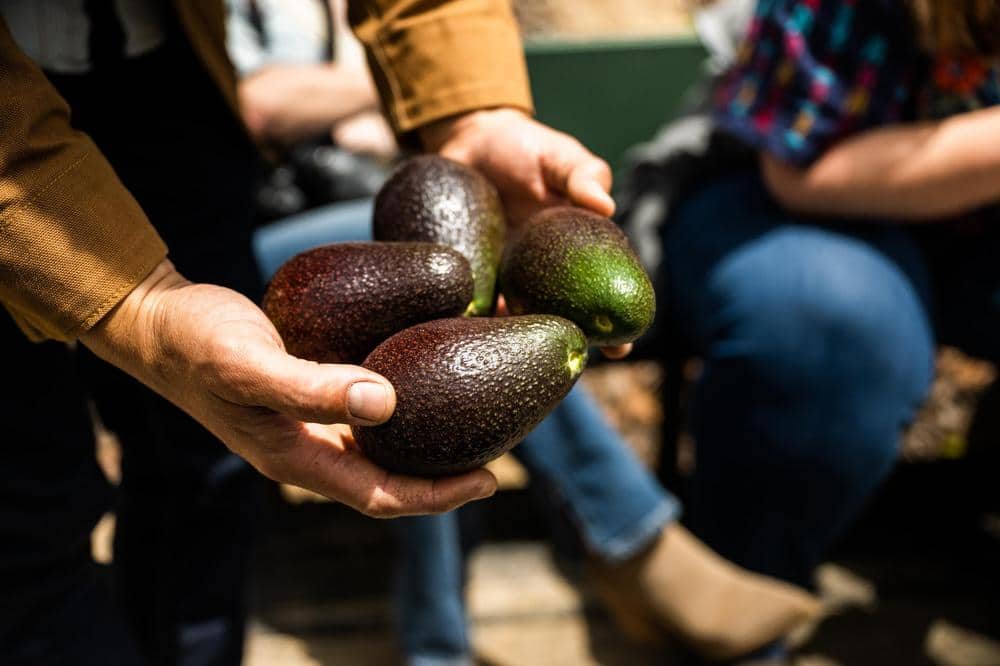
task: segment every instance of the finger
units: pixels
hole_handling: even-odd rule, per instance
[[[328,433],[338,436],[338,432],[328,428],[326,433],[318,433],[315,426],[309,426],[312,436],[307,437],[286,456],[283,475],[293,483],[309,489],[341,502],[367,515],[386,518],[398,516],[445,512],[456,508],[470,501],[490,496],[496,491],[497,483],[495,477],[488,471],[480,469],[456,476],[438,479],[429,479],[393,474],[377,466],[351,446],[328,440]]]
[[[497,302],[494,313],[494,316],[500,317],[509,315],[509,311],[506,304],[506,298],[501,294],[497,297]]]
[[[590,209],[599,214],[609,216],[613,214],[615,205],[609,193],[612,177],[610,168],[605,161],[593,155],[577,141],[567,139],[544,155],[542,161],[542,170],[547,185],[569,199],[574,204]]]
[[[624,345],[602,347],[601,350],[604,356],[610,359],[615,360],[621,359],[627,357],[631,352],[633,348],[632,342]]]
[[[395,409],[395,392],[388,380],[378,374],[357,366],[334,364],[321,364],[293,357],[280,349],[259,345],[250,353],[242,354],[247,358],[234,360],[232,369],[227,368],[219,374],[220,397],[248,406],[266,407],[301,421],[320,423],[348,423],[362,425],[372,425],[386,421]]]
[[[389,517],[441,513],[456,509],[469,502],[490,497],[496,492],[497,482],[492,473],[484,469],[478,469],[461,475],[435,479],[425,479],[391,474],[386,477],[385,483],[375,488],[369,496],[367,504],[362,511],[368,515],[376,517]]]
[[[568,179],[567,193],[572,202],[582,207],[587,208],[603,216],[610,217],[615,212],[615,202],[608,193],[611,182],[611,172],[607,164],[602,160],[594,159],[586,163],[580,164],[573,169]]]

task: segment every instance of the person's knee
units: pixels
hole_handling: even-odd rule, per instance
[[[766,239],[720,263],[710,278],[709,291],[718,315],[709,352],[724,357],[739,357],[763,383],[786,395],[855,401],[864,396],[869,409],[878,409],[880,399],[898,403],[915,403],[924,395],[932,375],[933,341],[926,315],[914,289],[904,274],[886,257],[863,243],[820,231],[792,227],[778,229]]]
[[[906,277],[883,255],[859,242],[816,230],[791,227],[773,232],[768,238],[730,256],[713,271],[708,288],[715,315],[706,345],[708,402],[702,410],[718,414],[729,412],[735,425],[706,426],[725,431],[717,434],[760,443],[743,452],[729,450],[729,455],[767,459],[767,465],[811,470],[810,478],[824,477],[848,493],[864,493],[889,471],[897,455],[900,432],[922,401],[932,377],[933,341],[923,306]]]

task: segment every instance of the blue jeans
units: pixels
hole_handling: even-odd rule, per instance
[[[688,197],[665,232],[665,288],[670,305],[668,314],[706,360],[695,395],[692,427],[697,443],[697,470],[687,516],[695,532],[722,555],[748,568],[806,585],[811,572],[893,467],[903,427],[912,420],[932,381],[935,343],[940,340],[994,360],[1000,355],[1000,234],[995,230],[971,235],[941,225],[918,229],[870,221],[812,220],[783,211],[769,196],[756,173],[719,179]]]
[[[663,490],[622,441],[619,434],[607,424],[582,388],[578,386],[513,452],[534,477],[553,489],[560,509],[566,509],[588,549],[605,560],[621,560],[640,550],[681,513],[678,501]],[[402,645],[410,666],[448,666],[471,663],[464,603],[463,561],[456,514],[405,518],[395,521],[401,546],[397,575],[397,599]],[[272,272],[281,262],[305,248],[328,242],[369,239],[370,208],[360,204],[337,204],[261,229],[254,243],[260,267]]]

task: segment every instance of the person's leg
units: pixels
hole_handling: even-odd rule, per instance
[[[395,584],[398,628],[407,666],[471,666],[472,661],[464,599],[464,565],[457,513],[453,511],[442,515],[399,518],[393,522],[399,543]]]
[[[634,638],[657,643],[676,638],[703,656],[724,657],[742,655],[782,636],[816,611],[816,603],[806,594],[787,585],[744,572],[719,558],[678,524],[680,502],[661,487],[605,419],[581,386],[576,388],[512,453],[527,467],[534,481],[542,482],[573,521],[588,552],[588,572],[592,584],[624,630]]]
[[[893,466],[901,433],[925,395],[932,377],[934,342],[921,294],[926,294],[926,277],[921,255],[907,232],[891,227],[816,226],[793,219],[771,202],[757,176],[731,177],[700,190],[682,206],[665,242],[672,316],[693,339],[706,361],[695,399],[692,428],[697,442],[696,471],[690,518],[694,531],[720,553],[747,568],[808,586],[812,570]]]
[[[92,426],[71,351],[61,343],[31,344],[4,312],[0,312],[0,342],[16,372],[0,388],[0,417],[5,425],[0,449],[0,661],[11,666],[46,664],[76,666],[105,664],[138,665],[142,663],[120,611],[111,600],[106,580],[91,559],[90,535],[94,525],[111,504],[110,489],[97,464]]]
[[[540,478],[555,491],[568,511],[588,551],[610,562],[621,561],[644,549],[668,523],[678,518],[681,509],[678,501],[661,487],[650,473],[632,453],[619,434],[605,421],[598,407],[581,386],[576,386],[545,420],[535,428],[513,452],[533,476]]]

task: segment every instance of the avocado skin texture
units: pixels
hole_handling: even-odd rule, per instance
[[[460,253],[446,246],[428,243],[374,243],[343,243],[321,246],[296,255],[280,267],[271,280],[264,296],[263,308],[281,336],[289,353],[295,356],[324,363],[360,363],[370,351],[391,335],[417,323],[460,314],[469,306],[473,292],[472,274],[468,262]]]
[[[481,466],[512,448],[551,411],[570,390],[586,364],[586,336],[572,323],[559,317],[544,315],[518,317],[442,319],[414,326],[391,337],[374,350],[362,365],[385,376],[395,387],[397,401],[395,412],[386,423],[376,426],[353,426],[354,438],[364,454],[384,468],[403,474],[433,477],[458,474]]]
[[[564,206],[546,209],[532,216],[506,249],[500,271],[500,289],[512,314],[551,313],[570,319],[582,329],[592,343],[603,345],[625,344],[640,336],[652,323],[655,312],[655,299],[652,284],[623,233],[611,220],[582,209]]]
[[[478,172],[457,162],[435,155],[423,155],[408,159],[397,168],[376,196],[373,219],[373,238],[382,241],[425,241],[445,244],[461,252],[471,263],[475,284],[475,298],[469,314],[484,315],[491,313],[495,302],[496,275],[505,240],[506,226],[502,203],[495,187]]]

